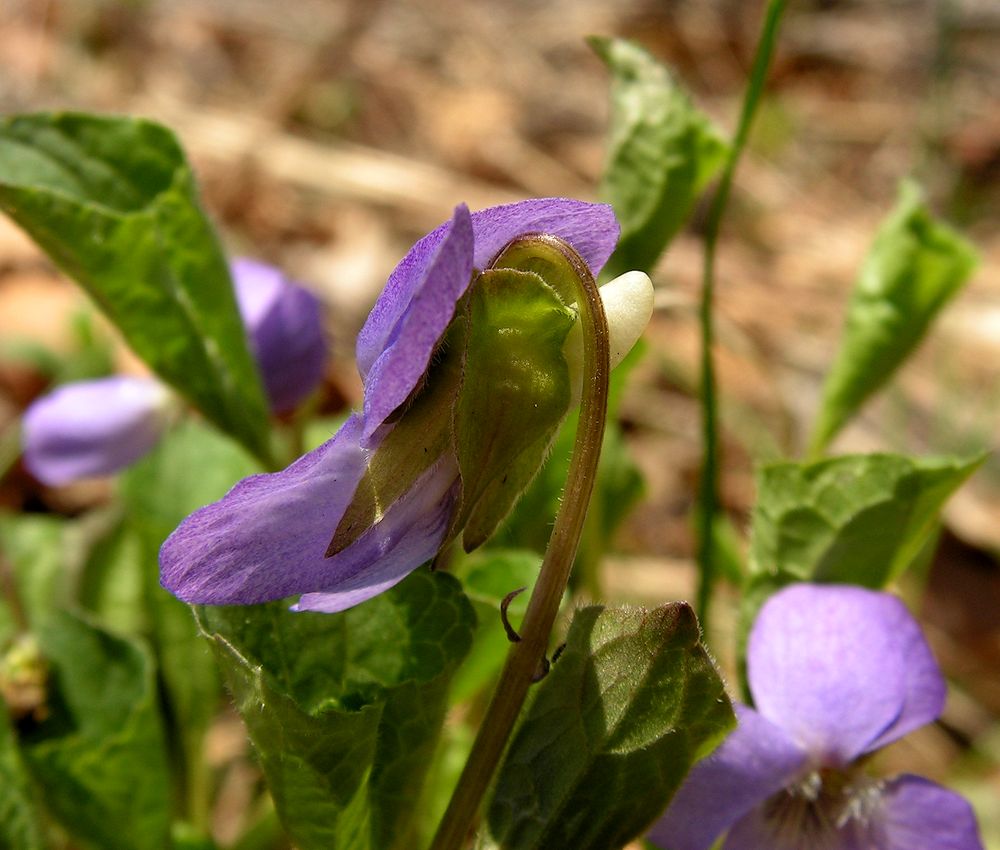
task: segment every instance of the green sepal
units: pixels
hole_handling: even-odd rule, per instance
[[[461,505],[451,528],[464,529],[463,544],[467,552],[481,545],[490,536],[543,465],[547,451],[570,405],[569,371],[563,352],[564,341],[577,316],[536,272],[497,267],[483,272],[471,289],[469,300],[469,336],[465,361],[465,376],[455,410],[454,429],[462,487]]]
[[[821,407],[811,440],[811,453],[818,456],[870,396],[883,386],[923,338],[936,315],[967,281],[978,261],[973,247],[953,229],[933,218],[916,184],[904,182],[897,206],[881,226],[862,267],[848,309],[840,349],[824,385]]]
[[[689,606],[676,602],[652,610],[593,607],[578,610],[570,628],[565,649],[540,686],[503,762],[488,812],[486,845],[515,850],[599,850],[623,846],[646,830],[663,810],[694,762],[712,750],[734,724],[734,715],[717,670],[701,644],[698,624]]]
[[[341,614],[292,613],[283,602],[257,606],[207,607],[199,609],[200,622],[215,648],[226,678],[259,755],[281,822],[301,850],[387,850],[411,846],[421,787],[444,718],[451,675],[470,647],[476,618],[456,579],[447,574],[419,571],[379,596]]]
[[[14,116],[0,123],[0,208],[16,221],[65,273],[79,282],[147,364],[219,426],[261,458],[270,458],[267,406],[237,308],[227,266],[217,238],[200,205],[194,175],[175,136],[165,127],[145,120],[71,113]]]

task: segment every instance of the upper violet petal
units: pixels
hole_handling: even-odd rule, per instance
[[[116,376],[67,384],[36,400],[25,413],[22,430],[25,465],[42,482],[51,485],[62,485],[82,478],[111,474],[128,466],[150,451],[163,434],[170,418],[171,396],[168,390],[152,378]]]
[[[442,236],[429,250],[422,239],[397,268],[375,306],[358,339],[358,363],[365,380],[364,429],[362,439],[367,446],[372,436],[393,411],[409,397],[425,372],[433,352],[454,314],[456,304],[470,284],[473,268],[473,237],[470,216],[466,206],[460,204]]]
[[[620,232],[618,223],[610,206],[562,198],[541,198],[488,208],[471,214],[473,247],[472,264],[481,270],[511,239],[530,233],[546,233],[564,238],[582,256],[596,277],[614,249]],[[356,354],[359,371],[366,382],[374,364],[394,339],[415,295],[431,280],[430,270],[442,242],[452,237],[456,219],[453,218],[419,240],[397,266],[358,336]],[[468,283],[465,279],[459,297]]]
[[[547,234],[557,236],[568,242],[587,263],[592,273],[597,276],[614,249],[620,233],[620,228],[612,208],[605,204],[594,204],[566,198],[541,198],[493,207],[472,214],[475,242],[474,266],[481,269],[514,238],[528,234]]]
[[[280,413],[292,410],[312,392],[322,380],[327,350],[322,321],[322,309],[318,298],[303,287],[290,281],[277,268],[241,257],[231,263],[237,302],[265,388],[272,411]]]
[[[389,508],[384,517],[348,548],[329,559],[335,568],[333,581],[326,582],[321,591],[304,594],[295,606],[295,610],[335,613],[354,606],[383,592],[399,582],[415,569],[435,556],[446,534],[458,494],[458,469],[453,457],[445,456],[422,475],[408,492]]]
[[[869,829],[879,850],[983,850],[983,845],[972,808],[963,797],[924,778],[911,775],[901,775],[886,784],[878,807],[872,815]]]
[[[363,420],[357,414],[348,419],[334,437],[280,472],[250,476],[235,485],[224,498],[193,513],[167,538],[160,550],[161,582],[165,588],[186,602],[205,604],[255,604],[315,590],[333,582],[336,565],[324,556],[331,538],[365,471],[366,455],[360,444]]]
[[[750,708],[736,704],[738,726],[714,752],[694,766],[663,815],[648,834],[649,840],[665,850],[707,850],[722,832],[796,777],[806,764],[807,756],[782,730]]]
[[[796,584],[773,595],[761,609],[750,635],[747,658],[749,684],[757,709],[807,750],[818,765],[844,766],[882,740],[890,740],[937,715],[943,693],[935,683],[933,657],[914,649],[922,639],[915,623],[900,601],[889,594],[849,586]],[[921,666],[916,672],[907,671],[907,665],[916,660]]]

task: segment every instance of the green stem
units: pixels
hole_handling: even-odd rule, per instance
[[[610,371],[608,329],[598,287],[585,262],[560,240],[552,239],[552,244],[558,247],[575,268],[579,291],[578,303],[584,334],[584,379],[579,422],[564,493],[538,579],[523,620],[520,642],[513,644],[469,756],[431,846],[431,850],[461,850],[476,821],[479,809],[524,703],[531,684],[542,663],[577,550],[596,475],[605,426]]]
[[[700,399],[702,410],[703,458],[698,500],[697,524],[698,542],[697,556],[700,567],[700,579],[697,596],[697,610],[703,629],[707,634],[712,591],[717,572],[713,525],[719,508],[719,436],[717,392],[713,351],[714,339],[713,313],[715,278],[715,254],[722,218],[728,203],[734,174],[747,140],[754,116],[762,94],[776,42],[779,24],[786,4],[784,0],[769,0],[747,90],[743,100],[739,123],[707,219],[700,309],[701,375]]]

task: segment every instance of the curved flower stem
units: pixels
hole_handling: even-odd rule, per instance
[[[562,500],[539,575],[522,624],[520,642],[513,644],[467,761],[433,841],[430,850],[461,850],[475,822],[482,802],[526,698],[530,686],[546,654],[551,633],[576,554],[596,476],[606,418],[610,367],[608,329],[598,287],[585,262],[560,240],[552,239],[576,271],[579,292],[577,300],[583,329],[584,349],[584,380],[578,428]]]
[[[703,631],[708,634],[711,594],[716,576],[715,525],[720,503],[719,434],[716,381],[713,352],[714,338],[714,322],[715,252],[723,214],[727,206],[735,170],[747,141],[754,116],[761,97],[775,46],[780,22],[787,0],[769,0],[735,137],[730,147],[723,173],[709,210],[706,226],[700,311],[701,388],[703,460],[698,496],[697,525],[698,540],[697,557],[700,569],[700,578],[697,596],[697,612]]]

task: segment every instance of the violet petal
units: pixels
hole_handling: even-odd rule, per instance
[[[242,258],[233,261],[231,265],[237,301],[272,411],[280,413],[292,410],[316,388],[323,377],[327,348],[323,329],[321,304],[314,294],[287,279],[277,268],[251,260]]]
[[[336,613],[365,601],[394,586],[416,568],[436,555],[446,533],[458,493],[458,470],[453,458],[446,456],[421,476],[407,493],[389,508],[384,518],[349,547],[329,560],[337,577],[336,581],[324,583],[322,591],[305,593],[293,610]]]
[[[902,775],[888,782],[884,790],[881,805],[873,817],[872,828],[880,833],[878,847],[882,850],[984,850],[972,808],[963,797],[920,776]]]
[[[801,771],[806,761],[806,754],[792,742],[784,731],[750,708],[736,704],[738,726],[713,753],[695,765],[663,815],[646,837],[664,850],[707,850],[721,833],[756,806],[781,789]]]
[[[365,453],[359,445],[363,419],[356,415],[349,418],[333,438],[280,472],[251,476],[237,483],[224,498],[193,513],[167,538],[160,550],[161,584],[184,601],[205,604],[254,604],[315,590],[331,583],[331,559],[324,558],[329,541],[365,470]]]
[[[849,586],[796,584],[773,595],[761,609],[750,635],[747,658],[749,685],[759,712],[782,728],[820,764],[842,767],[881,741],[890,740],[938,716],[943,701],[943,682],[917,626],[901,602],[889,594]]]
[[[51,485],[65,484],[82,478],[112,474],[130,465],[149,451],[158,442],[169,422],[172,398],[168,390],[152,378],[116,376],[67,384],[36,400],[24,414],[22,430],[25,466],[42,482]]]
[[[442,237],[427,250],[422,239],[399,266],[372,311],[358,339],[359,366],[365,378],[364,427],[362,438],[366,444],[390,414],[409,397],[425,372],[433,351],[453,316],[456,304],[471,282],[473,242],[472,229],[468,208],[460,204]],[[378,354],[362,366],[362,352],[370,352],[377,345]]]
[[[541,198],[488,208],[472,215],[475,243],[474,264],[481,269],[509,242],[519,236],[532,233],[550,234],[562,238],[572,246],[586,262],[595,276],[600,272],[616,245],[620,231],[619,225],[611,207],[605,204],[593,204],[565,198]]]
[[[900,712],[893,722],[866,746],[865,752],[874,751],[937,719],[943,711],[947,694],[947,684],[919,625],[912,617],[902,602],[896,600],[895,611],[886,612],[885,625],[893,629],[903,671],[904,700]],[[890,626],[890,616],[895,616],[895,623]]]

